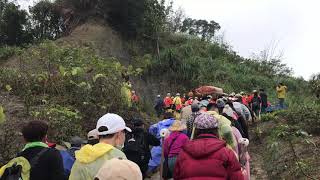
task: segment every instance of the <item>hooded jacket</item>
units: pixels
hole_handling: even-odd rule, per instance
[[[80,149],[80,150],[75,153],[76,159],[76,160],[72,168],[69,180],[91,180],[95,177],[99,170],[105,162],[105,161],[109,160],[113,158],[118,158],[127,159],[124,153],[111,145],[103,143],[99,143],[93,146],[91,145],[86,145]]]
[[[217,138],[213,135],[209,134],[203,134],[198,137],[198,139],[191,141],[184,146],[176,162],[174,172],[174,179],[184,180],[224,180],[228,179],[233,180],[243,180],[244,178],[241,171],[241,167],[233,151],[227,148],[225,142]]]

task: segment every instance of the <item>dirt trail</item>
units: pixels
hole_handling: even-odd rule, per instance
[[[267,173],[263,168],[264,166],[264,162],[263,158],[261,154],[265,149],[265,147],[261,144],[258,142],[254,140],[251,140],[250,142],[249,149],[249,153],[251,158],[250,163],[251,180],[267,180],[269,179]],[[252,137],[252,132],[251,135]]]

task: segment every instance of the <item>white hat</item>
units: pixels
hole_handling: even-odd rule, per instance
[[[131,132],[131,129],[127,127],[126,126],[125,122],[123,119],[123,118],[116,114],[115,114],[110,113],[106,114],[99,119],[97,123],[96,129],[99,130],[100,127],[107,127],[108,129],[107,131],[99,132],[98,131],[98,135],[105,135],[114,134],[123,130],[127,130],[127,131]]]
[[[95,129],[91,130],[89,133],[88,131],[87,138],[88,140],[99,139],[99,134],[98,136],[99,133],[97,129]]]

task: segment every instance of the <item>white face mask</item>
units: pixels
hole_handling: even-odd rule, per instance
[[[119,137],[123,136],[123,140],[120,140],[121,145],[120,143],[120,145],[116,145],[115,147],[120,150],[122,150],[124,147],[125,135],[124,134]]]
[[[120,145],[116,145],[116,148],[120,150],[122,150],[124,148],[124,144]]]

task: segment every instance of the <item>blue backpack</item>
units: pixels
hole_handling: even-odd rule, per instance
[[[75,158],[69,153],[71,152],[65,151],[60,151],[61,156],[63,160],[64,173],[66,177],[70,177],[69,176],[71,172],[72,167],[75,161]]]

